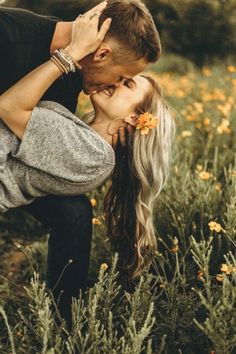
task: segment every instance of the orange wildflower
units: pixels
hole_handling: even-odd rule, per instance
[[[209,126],[211,121],[210,120],[207,116],[205,119],[204,117],[203,124],[205,126]]]
[[[217,132],[220,134],[226,133],[230,133],[231,131],[230,126],[229,128],[230,123],[229,120],[225,119],[223,119],[221,123],[217,128]]]
[[[199,164],[198,165],[197,163],[196,168],[198,171],[202,171],[203,170],[203,166]]]
[[[178,240],[176,236],[175,236],[172,241],[172,248],[170,248],[170,251],[173,253],[177,253],[179,249],[178,242]]]
[[[197,129],[201,129],[202,128],[202,124],[200,123],[196,123],[195,125]]]
[[[152,129],[156,127],[158,123],[158,119],[153,116],[153,115],[147,112],[144,112],[146,113],[140,115],[138,120],[138,124],[135,128],[141,131],[141,135],[146,135],[148,134],[150,129]]]
[[[105,270],[109,267],[108,266],[106,263],[102,263],[100,267],[100,269]]]
[[[221,104],[217,105],[217,110],[223,114],[221,115],[225,115],[223,116],[228,117],[230,115],[232,108],[232,103],[230,102],[226,102],[225,104]]]
[[[199,178],[203,180],[207,180],[211,178],[212,176],[212,174],[206,171],[202,171],[200,172],[199,173]]]
[[[231,66],[227,66],[227,71],[231,73],[234,73],[236,70],[234,66],[230,65]]]
[[[177,245],[175,245],[169,250],[173,253],[177,253],[179,249],[179,246]]]
[[[206,67],[204,67],[202,71],[203,75],[207,77],[213,76],[212,75],[212,73],[210,69]]]
[[[167,284],[166,280],[164,283],[160,283],[159,286],[161,288],[165,288]]]
[[[96,199],[92,198],[91,200],[90,198],[90,202],[93,207],[94,207],[98,204],[97,203]]]
[[[203,281],[204,279],[204,272],[202,270],[198,270],[197,275],[197,279]]]
[[[223,282],[224,276],[221,274],[216,274],[216,280],[220,282]]]
[[[92,224],[95,225],[100,225],[103,223],[97,218],[93,218],[92,220]]]
[[[223,264],[221,266],[221,271],[224,273],[228,274],[228,275],[235,272],[236,270],[236,268],[231,265]]]
[[[192,132],[188,130],[184,130],[183,132],[182,130],[181,136],[185,138],[186,137],[191,137],[192,136]]]
[[[217,183],[215,186],[215,190],[218,192],[221,191],[221,183]]]
[[[193,103],[194,109],[198,114],[204,113],[203,112],[203,104],[200,102],[195,102]]]
[[[222,231],[224,231],[224,230],[220,224],[213,221],[212,221],[208,223],[208,225],[211,231],[214,231],[218,233]]]

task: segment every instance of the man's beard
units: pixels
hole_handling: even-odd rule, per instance
[[[108,73],[109,71],[108,69],[103,67],[101,68],[92,65],[89,66],[84,68],[83,71],[83,90],[86,94],[87,93],[91,90],[92,87],[94,89],[103,84],[102,77],[103,79],[103,75]]]

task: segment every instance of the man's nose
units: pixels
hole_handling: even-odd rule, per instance
[[[120,81],[116,83],[115,83],[114,87],[117,88],[121,86],[123,86],[123,81],[124,80]]]

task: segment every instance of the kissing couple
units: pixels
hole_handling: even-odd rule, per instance
[[[154,202],[165,184],[169,174],[171,158],[171,149],[175,128],[174,118],[171,110],[164,100],[160,87],[150,76],[140,74],[149,64],[157,61],[161,53],[161,45],[157,29],[148,10],[140,0],[107,0],[69,23],[52,16],[43,16],[27,10],[4,7],[0,7],[0,42],[2,50],[0,72],[0,213],[13,208],[20,208],[31,214],[50,229],[48,247],[46,284],[58,302],[60,312],[70,325],[71,319],[71,297],[78,297],[81,289],[85,289],[90,258],[92,234],[92,206],[85,194],[111,178],[111,183],[104,201],[104,207],[108,236],[114,249],[119,255],[118,267],[128,279],[134,279],[150,266],[157,248],[157,244],[153,222],[153,212]],[[90,98],[94,110],[79,119],[75,114],[78,97],[82,89]],[[68,260],[73,260],[62,274]]]

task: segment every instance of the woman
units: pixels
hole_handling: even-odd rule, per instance
[[[110,21],[104,22],[99,33],[99,40],[94,40],[91,32],[91,42],[84,45],[77,39],[82,37],[80,31],[80,18],[73,27],[71,44],[64,50],[54,52],[52,58],[22,79],[0,97],[0,116],[2,120],[0,127],[0,211],[30,203],[34,198],[50,194],[78,195],[95,188],[112,175],[112,184],[105,199],[105,212],[107,220],[108,232],[115,249],[120,253],[120,267],[124,268],[129,276],[134,277],[150,264],[156,247],[156,242],[152,220],[153,203],[166,181],[169,171],[171,142],[174,130],[174,121],[170,111],[162,98],[158,85],[150,77],[138,76],[116,87],[111,87],[92,94],[91,99],[95,113],[85,117],[85,122],[81,121],[69,111],[58,103],[39,100],[51,84],[64,73],[75,71],[75,66],[80,67],[79,60],[94,51],[104,37]],[[112,147],[112,137],[120,126],[126,127],[127,123],[134,127],[135,133],[131,134],[125,146],[118,146],[115,153]],[[32,91],[31,86],[38,89]]]

